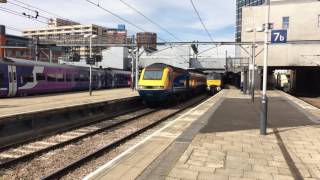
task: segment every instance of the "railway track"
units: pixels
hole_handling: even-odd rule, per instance
[[[31,142],[38,141],[47,137],[67,132],[83,127],[89,126],[93,124],[96,124],[107,119],[112,119],[116,117],[120,116],[133,112],[140,110],[144,108],[146,108],[142,105],[131,109],[129,109],[125,110],[121,112],[117,112],[112,114],[105,114],[95,118],[94,120],[88,119],[88,122],[82,122],[78,124],[70,125],[60,130],[55,131],[48,134],[41,134],[35,137],[31,138],[26,138],[23,140],[14,142],[4,145],[0,147],[0,156],[1,154],[1,153],[8,150],[9,149],[18,147]],[[0,165],[1,163],[1,157],[0,159]]]
[[[136,119],[156,111],[155,109],[146,108],[141,110],[105,120],[96,124],[93,124],[89,126],[77,129],[57,135],[38,141],[33,142],[28,144],[17,147],[11,148],[4,150],[0,153],[0,169],[8,168],[13,165],[23,161],[29,160],[42,154],[67,145],[74,143],[83,139],[94,135],[115,127]]]
[[[125,115],[114,119],[104,124],[101,122],[100,126],[105,128],[96,129],[97,126],[91,128],[89,127],[78,129],[78,131],[66,132],[70,134],[63,134],[55,139],[61,139],[78,134],[76,137],[70,138],[64,142],[57,142],[59,143],[49,145],[46,150],[40,150],[44,152],[37,152],[27,153],[29,157],[14,158],[10,160],[1,163],[0,178],[25,179],[58,179],[65,176],[69,173],[79,169],[86,164],[103,156],[113,156],[109,153],[120,153],[115,151],[120,147],[130,140],[155,127],[169,118],[202,101],[207,97],[205,96],[201,96],[167,109],[147,109],[141,110],[134,115]],[[83,134],[79,134],[84,132],[89,129],[91,129],[90,133]],[[27,144],[28,148],[32,148],[32,144]],[[66,179],[74,179],[74,177],[69,177]],[[49,143],[45,142],[41,144],[51,144]],[[22,150],[27,150],[27,148]]]

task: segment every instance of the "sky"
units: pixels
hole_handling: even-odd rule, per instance
[[[45,27],[46,25],[42,23],[26,18],[4,12],[2,8],[6,8],[14,11],[20,14],[24,13],[32,15],[36,14],[32,11],[13,4],[27,6],[19,3],[19,1],[29,4],[71,20],[79,22],[83,24],[94,24],[114,28],[119,24],[125,24],[129,34],[134,34],[140,30],[128,24],[84,0],[56,0],[52,1],[46,0],[7,0],[8,4],[0,4],[0,24],[4,24],[9,28],[13,28],[21,30],[36,27]],[[192,6],[190,0],[123,0],[166,29],[180,40],[185,41],[210,41],[210,39],[204,30]],[[193,0],[193,1],[214,41],[234,41],[235,10],[235,0]],[[119,0],[91,0],[100,4],[100,6],[126,19],[147,31],[156,32],[159,38],[168,41],[178,41],[178,40],[151,23],[131,9]],[[39,15],[53,19],[54,15],[39,11]],[[21,33],[7,29],[7,33],[19,35]],[[39,18],[39,20],[46,21],[46,18]]]

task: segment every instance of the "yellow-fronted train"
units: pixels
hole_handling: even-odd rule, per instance
[[[156,63],[143,68],[139,81],[139,94],[147,104],[155,104],[166,103],[166,102],[183,100],[189,97],[205,92],[206,86],[206,75],[200,71],[192,69],[188,69],[188,70],[175,67],[166,64],[160,63]]]
[[[223,83],[223,78],[222,74],[218,73],[210,73],[208,74],[207,75],[207,90],[210,95],[213,95],[222,90],[224,84]]]

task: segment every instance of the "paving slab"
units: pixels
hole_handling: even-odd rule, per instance
[[[221,92],[182,116],[173,121],[147,139],[98,170],[84,179],[137,179],[141,180],[152,179],[162,179],[175,180],[187,179],[191,180],[202,179],[223,179],[236,180],[269,179],[320,179],[320,126],[317,122],[320,118],[320,110],[299,100],[294,97],[279,91],[268,91],[269,103],[268,123],[267,136],[262,136],[259,129],[260,95],[256,95],[255,104],[251,103],[250,96],[245,95],[236,89],[228,89]]]
[[[319,147],[320,126],[315,120],[320,119],[317,115],[319,109],[305,103],[291,96],[279,91],[268,92],[269,96],[268,117],[268,135],[264,136],[259,135],[259,125],[260,101],[258,95],[253,104],[248,96],[243,94],[236,90],[226,90],[225,98],[213,115],[209,118],[208,122],[199,132],[173,168],[178,167],[182,170],[189,168],[182,165],[187,164],[193,159],[200,156],[202,161],[208,161],[213,160],[212,164],[206,164],[215,168],[214,172],[205,173],[206,168],[201,164],[194,164],[196,170],[200,175],[196,177],[191,177],[188,179],[295,179],[320,178],[319,168],[320,162],[318,160],[320,153]],[[179,176],[171,171],[167,177],[184,178],[184,176]],[[204,150],[212,151],[214,153],[208,153]],[[187,161],[183,156],[188,156]],[[187,154],[191,151],[196,153]]]

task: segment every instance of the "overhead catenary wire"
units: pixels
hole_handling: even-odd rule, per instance
[[[0,11],[6,12],[8,13],[22,17],[27,18],[31,20],[37,21],[42,23],[47,24],[47,22],[42,21],[38,19],[32,18],[28,16],[23,15],[21,12],[16,11],[1,7],[0,6]]]
[[[11,4],[24,9],[35,12],[37,15],[37,17],[39,17],[49,20],[51,20],[51,18],[44,16],[40,15],[38,11],[34,9],[32,9],[28,7],[17,4],[9,1],[6,3]]]
[[[125,1],[124,0],[120,0],[120,2],[121,2],[134,11],[140,15],[153,24],[159,28],[163,31],[167,33],[175,39],[179,41],[183,41],[165,28],[150,18],[144,14],[140,11],[135,8],[131,5]]]
[[[93,5],[94,5],[110,14],[115,17],[131,25],[137,29],[144,32],[148,32],[146,30],[142,28],[130,21],[124,18],[109,10],[101,6],[100,3],[96,3],[90,0],[85,0],[88,2]],[[165,42],[167,41],[157,36],[157,40],[158,39]]]
[[[202,19],[193,1],[194,0],[190,0],[191,3],[194,10],[198,17],[198,18],[202,25],[204,30],[205,30],[206,33],[209,38],[213,43],[214,41],[214,40],[210,33],[209,32],[206,26],[205,25],[205,24]],[[215,47],[217,52],[217,57],[219,56],[218,47],[218,46]]]
[[[28,4],[19,0],[12,0],[10,1],[14,1],[27,6],[43,12],[44,12],[53,16],[56,17],[66,20],[70,21],[70,20],[59,15],[48,11],[40,8],[33,5]]]
[[[192,1],[194,0],[190,0],[191,4],[192,4],[193,8],[199,19],[199,20],[201,23],[205,31],[212,42],[214,41],[211,35],[205,25],[196,7],[195,6],[194,2]]]

